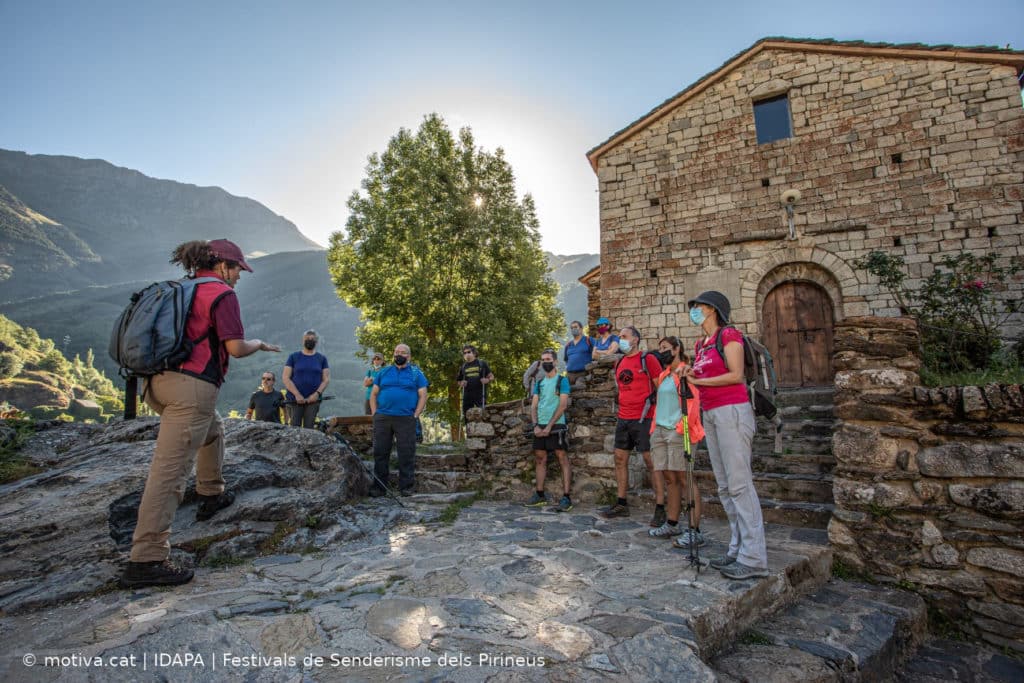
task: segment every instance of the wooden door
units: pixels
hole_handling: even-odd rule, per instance
[[[773,289],[766,297],[762,311],[762,324],[764,344],[773,355],[775,369],[780,387],[799,387],[831,385],[834,377],[832,366],[834,312],[830,300],[823,289],[814,284],[805,282],[786,282]]]

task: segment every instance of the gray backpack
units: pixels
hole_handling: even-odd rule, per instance
[[[181,364],[190,356],[194,348],[203,338],[192,340],[186,334],[187,323],[198,284],[223,281],[218,278],[201,277],[155,283],[132,295],[130,303],[120,315],[112,330],[108,350],[111,357],[119,365],[119,374],[125,378],[132,376],[150,376]]]

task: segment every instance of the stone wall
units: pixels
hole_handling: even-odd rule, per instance
[[[372,455],[373,431],[373,416],[360,415],[360,416],[329,417],[327,433],[332,434],[337,432],[350,444],[355,451],[366,456]]]
[[[616,327],[633,322],[650,338],[682,332],[690,343],[695,332],[686,322],[685,300],[701,291],[716,288],[731,298],[734,322],[754,336],[760,335],[761,305],[771,283],[796,279],[816,283],[828,292],[838,321],[847,316],[898,314],[890,297],[869,277],[852,269],[852,261],[875,249],[905,257],[914,288],[944,254],[998,252],[1008,260],[1024,254],[1022,215],[1024,192],[1024,112],[1014,66],[950,59],[951,52],[937,53],[934,59],[901,58],[896,51],[862,51],[861,55],[803,51],[795,44],[792,49],[766,49],[711,78],[714,82],[649,125],[601,153],[596,162],[599,179],[601,236],[600,306]],[[793,137],[758,146],[752,109],[756,100],[788,92]],[[791,240],[780,194],[791,187],[803,193],[795,209],[796,240]],[[1020,296],[1024,283],[1017,283],[1006,296]]]
[[[837,558],[845,565],[880,579],[912,586],[960,627],[996,645],[1024,651],[1024,396],[1020,384],[933,388],[919,387],[918,335],[914,323],[906,318],[849,318],[836,327],[835,415],[843,421],[833,437],[835,508],[828,532]]]
[[[573,498],[581,502],[594,502],[611,495],[615,487],[614,458],[612,444],[616,421],[615,384],[612,374],[615,359],[605,358],[588,365],[586,374],[578,379],[571,389],[571,402],[568,412],[570,439],[569,457],[573,472]],[[523,431],[530,418],[528,410],[524,413],[521,400],[508,403],[495,404],[469,411],[466,445],[471,454],[469,461],[471,469],[488,477],[495,486],[496,493],[516,497],[528,492],[534,483],[534,456],[532,450],[532,430],[528,438]],[[549,494],[557,499],[561,492],[561,476],[555,456],[549,455],[546,487]],[[630,488],[650,485],[640,457],[634,453],[630,461]]]

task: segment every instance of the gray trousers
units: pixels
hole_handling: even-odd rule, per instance
[[[300,426],[305,428],[312,429],[320,407],[320,400],[314,403],[300,404],[291,404],[288,406],[289,410],[289,424],[292,426]]]
[[[731,535],[728,553],[745,565],[757,568],[767,568],[767,559],[763,519],[758,496],[754,487],[751,468],[752,441],[757,426],[750,402],[720,407],[703,412],[702,416],[711,463],[718,487],[718,494],[729,521]]]

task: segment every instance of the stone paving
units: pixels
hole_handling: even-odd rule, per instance
[[[705,663],[753,623],[819,587],[828,577],[831,557],[822,531],[768,526],[770,578],[734,583],[708,567],[697,576],[684,552],[647,536],[646,516],[608,521],[598,518],[589,507],[559,514],[506,503],[476,502],[450,526],[437,522],[442,503],[455,497],[413,496],[404,515],[393,515],[396,503],[384,499],[357,505],[361,514],[389,514],[396,524],[368,537],[315,554],[262,557],[222,569],[199,568],[194,582],[179,588],[108,592],[69,604],[0,619],[0,637],[5,655],[0,662],[0,681],[244,680],[249,681],[419,680],[471,681],[536,680],[715,680],[717,674]],[[728,528],[712,519],[704,529],[711,542],[701,550],[708,556],[724,551]]]

